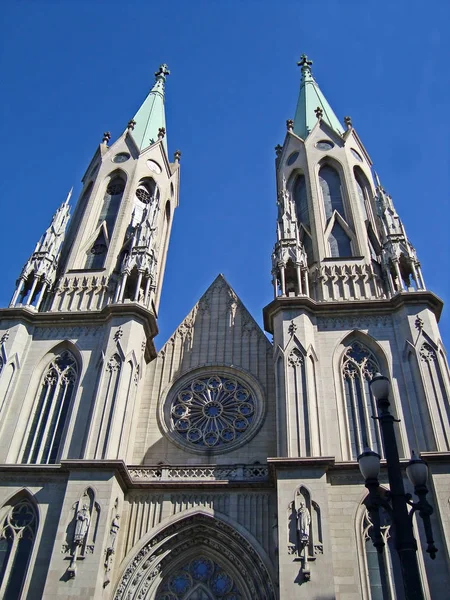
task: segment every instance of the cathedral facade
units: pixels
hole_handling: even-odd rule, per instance
[[[164,104],[167,64],[159,68],[153,88],[123,133],[114,143],[106,132],[84,176],[82,192],[70,217],[70,197],[60,206],[21,273],[9,307],[0,310],[0,599],[213,600],[302,599],[380,600],[405,598],[391,515],[385,510],[378,523],[385,550],[379,554],[374,546],[374,525],[357,459],[368,448],[381,456],[380,489],[389,490],[380,423],[370,381],[379,372],[391,381],[390,399],[405,489],[414,492],[404,470],[413,449],[428,462],[431,520],[437,552],[434,561],[427,551],[423,521],[411,512],[423,598],[447,598],[450,585],[450,379],[438,324],[443,302],[426,288],[419,260],[390,197],[373,171],[371,159],[347,116],[342,126],[316,83],[307,56],[300,60],[302,76],[295,118],[287,122],[285,141],[276,148],[277,232],[272,258],[273,301],[264,308],[264,327],[273,337],[272,344],[222,275],[218,276],[158,353],[154,348],[158,310],[173,217],[179,201],[180,152],[168,155]]]

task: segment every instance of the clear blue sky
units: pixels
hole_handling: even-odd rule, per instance
[[[160,313],[158,347],[165,341],[218,273],[222,272],[260,324],[262,307],[271,300],[270,256],[275,236],[276,203],[273,147],[283,140],[286,119],[294,115],[300,75],[296,62],[303,51],[313,58],[315,77],[341,121],[348,114],[367,149],[386,189],[390,192],[421,260],[426,284],[445,301],[449,301],[449,201],[450,127],[448,61],[450,54],[450,3],[438,0],[425,3],[411,1],[297,1],[253,0],[160,2],[150,1],[3,1],[0,6],[2,93],[0,97],[3,142],[0,149],[3,182],[0,193],[3,270],[0,286],[0,305],[7,305],[21,269],[52,214],[73,184],[75,199],[80,189],[80,180],[105,130],[111,131],[113,137],[120,135],[154,81],[153,73],[161,62],[167,62],[173,74],[168,78],[166,110],[169,153],[182,149],[180,206],[175,215]],[[443,339],[450,343],[450,306],[441,321]]]

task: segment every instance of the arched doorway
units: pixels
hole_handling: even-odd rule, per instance
[[[275,600],[276,596],[270,574],[260,555],[243,535],[227,523],[207,514],[198,513],[171,524],[148,541],[135,556],[127,566],[116,589],[114,600],[213,600],[217,599],[224,600]]]

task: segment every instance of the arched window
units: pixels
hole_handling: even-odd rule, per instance
[[[85,269],[101,269],[104,265],[105,260],[109,244],[111,240],[117,216],[125,187],[125,181],[121,176],[117,175],[109,182],[104,195],[102,207],[96,227],[102,227],[101,228],[95,241],[87,253],[85,265]]]
[[[325,213],[327,221],[330,218],[335,210],[340,213],[343,218],[345,218],[341,181],[338,173],[335,169],[328,165],[321,166],[319,173],[319,181],[322,192]]]
[[[188,561],[171,574],[169,574],[159,587],[156,596],[157,600],[175,599],[184,600],[213,600],[216,598],[228,598],[237,600],[243,598],[242,594],[235,582],[234,577],[215,561],[208,557],[200,555],[195,557]]]
[[[303,223],[309,227],[310,224],[307,193],[305,176],[302,174],[298,174],[295,180],[293,188],[293,197],[295,202],[297,213],[297,218],[299,223]]]
[[[354,461],[363,450],[367,446],[381,455],[382,451],[379,425],[377,421],[371,418],[377,414],[375,401],[369,389],[369,383],[375,373],[380,371],[379,365],[373,353],[360,343],[355,341],[346,350],[343,357],[342,374],[344,384],[348,426],[352,458]]]
[[[349,237],[342,226],[337,220],[335,222],[329,235],[329,239],[330,251],[331,257],[351,257],[352,255],[351,242]]]
[[[369,185],[364,175],[359,167],[355,167],[354,172],[355,180],[361,209],[364,219],[367,220],[368,216],[367,210],[367,206],[369,202]]]
[[[135,226],[139,224],[142,220],[143,212],[145,208],[149,205],[154,198],[156,199],[159,195],[159,190],[155,182],[152,178],[145,178],[139,182],[137,189],[136,187],[134,206],[132,225]]]
[[[100,269],[103,267],[106,253],[107,253],[107,242],[105,236],[103,228],[99,233],[99,234],[94,244],[92,245],[86,258],[85,269]]]
[[[37,512],[31,501],[26,498],[9,507],[2,524],[0,535],[0,597],[4,600],[14,600],[20,598],[30,559],[36,534],[38,522]]]
[[[37,399],[35,404],[31,427],[29,428],[28,435],[22,459],[23,463],[55,464],[57,460],[65,425],[75,388],[78,372],[77,363],[69,351],[64,351],[51,361],[46,370],[40,386]]]
[[[104,195],[102,208],[97,225],[97,227],[105,220],[108,235],[111,240],[112,233],[125,187],[125,182],[123,178],[119,176],[116,176],[109,182]]]
[[[380,509],[380,526],[381,534],[385,543],[384,551],[380,554],[373,544],[374,540],[374,536],[373,525],[366,509],[363,521],[363,529],[362,533],[363,537],[368,578],[369,582],[370,594],[372,600],[405,600],[399,557],[396,550],[391,528],[391,521],[389,515],[382,509]]]

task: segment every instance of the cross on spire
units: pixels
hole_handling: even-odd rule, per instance
[[[301,67],[302,74],[308,73],[311,74],[311,67],[313,63],[313,61],[309,59],[307,55],[306,54],[302,54],[300,58],[300,61],[296,64]]]
[[[161,76],[165,79],[166,76],[170,74],[170,71],[167,64],[161,64],[157,72],[155,72],[155,77],[157,77]]]

